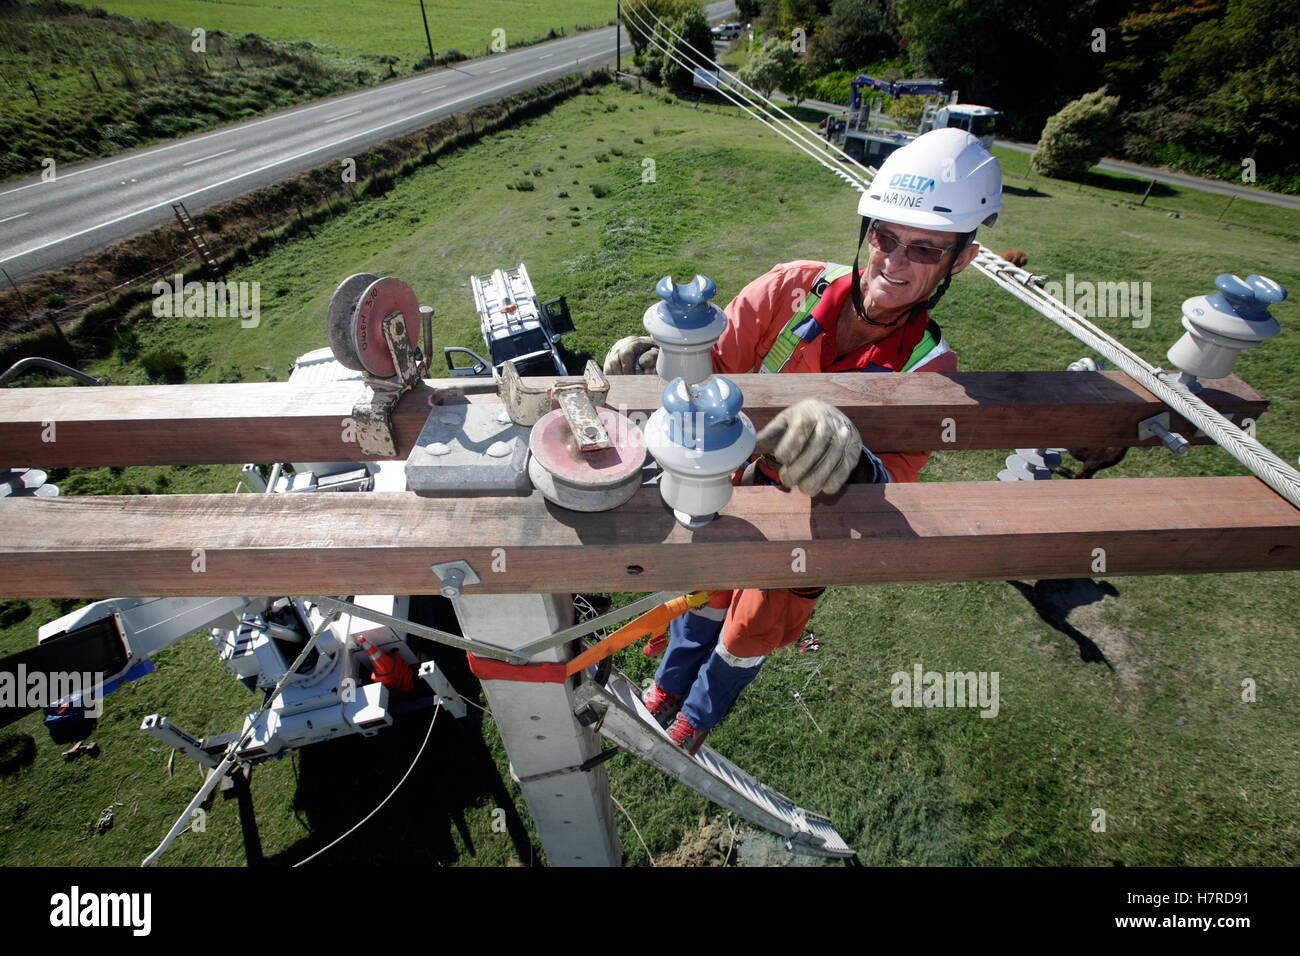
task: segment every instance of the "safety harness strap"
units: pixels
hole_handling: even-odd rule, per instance
[[[754,371],[764,373],[778,373],[782,370],[799,344],[804,341],[794,330],[805,322],[831,283],[849,273],[851,267],[830,262],[819,274],[805,298],[802,305],[787,322],[757,366]]]

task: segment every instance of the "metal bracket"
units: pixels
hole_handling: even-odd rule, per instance
[[[1185,454],[1190,443],[1179,434],[1169,431],[1170,417],[1168,412],[1164,412],[1140,422],[1138,426],[1138,439],[1146,439],[1158,437],[1168,449],[1177,454]]]
[[[587,451],[611,447],[612,443],[594,407],[604,403],[608,395],[610,384],[594,361],[588,359],[582,381],[562,380],[546,389],[530,388],[524,385],[512,361],[503,364],[499,394],[512,421],[519,425],[533,426],[558,403],[568,422],[580,450]]]
[[[367,460],[393,458],[397,457],[396,437],[392,425],[392,412],[402,393],[391,391],[379,391],[372,387],[368,387],[363,398],[354,405],[352,415],[361,456]]]
[[[377,376],[363,370],[363,381],[367,387],[365,395],[354,405],[352,416],[356,426],[357,439],[362,455],[368,459],[395,458],[398,454],[392,422],[392,412],[401,396],[423,377],[428,367],[428,359],[417,349],[410,346],[404,314],[397,312],[384,318],[382,325],[384,339],[394,362],[395,374],[387,377]]]
[[[310,596],[305,599],[332,613],[348,613],[360,618],[389,626],[400,633],[412,635],[469,651],[478,656],[519,665],[529,663],[534,654],[597,631],[611,623],[630,618],[650,608],[679,596],[684,592],[656,592],[615,610],[556,632],[522,647],[510,649],[469,639],[329,596]],[[461,581],[462,585],[478,583],[479,579],[465,561],[455,561],[432,566],[436,574],[441,568],[453,572],[469,572]],[[448,581],[440,573],[445,593]]]
[[[526,659],[537,653],[590,634],[605,627],[610,624],[626,620],[690,592],[674,591],[662,591],[647,595],[619,608],[561,630],[531,643],[519,647],[514,651]]]
[[[444,597],[451,598],[461,597],[463,586],[479,584],[481,580],[466,561],[459,560],[432,565],[431,569],[434,574],[438,576],[441,582],[441,593]]]

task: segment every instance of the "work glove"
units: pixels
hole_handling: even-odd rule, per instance
[[[840,490],[858,463],[862,453],[860,434],[850,420],[838,409],[817,399],[805,399],[783,410],[757,435],[757,450],[771,454],[780,466],[779,475],[782,484],[808,495],[833,494]]]
[[[644,372],[653,373],[656,367],[659,350],[650,336],[627,336],[614,344],[606,355],[603,366],[603,372],[607,375],[634,375],[638,367]]]

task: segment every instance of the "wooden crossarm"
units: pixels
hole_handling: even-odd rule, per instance
[[[561,511],[539,497],[423,498],[411,493],[127,496],[0,499],[0,595],[17,598],[261,594],[434,593],[440,584],[429,568],[443,561],[466,559],[482,580],[465,593],[617,591],[1097,576],[1300,569],[1300,512],[1253,477],[851,485],[835,499],[815,499],[769,487],[739,488],[718,520],[694,533],[676,524],[655,489],[643,489],[616,511],[592,514]]]
[[[258,384],[35,388],[0,389],[0,466],[56,467],[357,460],[360,448],[347,440],[346,422],[364,389],[359,381],[320,385]],[[845,410],[868,444],[874,451],[1039,447],[1100,448],[1154,443],[1137,439],[1137,423],[1167,408],[1120,372],[986,372],[835,375],[734,375],[744,393],[746,412],[760,428],[783,408],[804,397],[819,397]],[[436,392],[455,386],[450,379],[429,380],[404,396],[393,416],[399,453],[404,459],[415,442]],[[1259,416],[1267,406],[1265,399],[1238,378],[1208,382],[1201,398],[1238,421]],[[608,405],[643,416],[659,408],[663,383],[652,376],[613,377]],[[1172,427],[1194,442],[1194,429],[1175,414]],[[496,401],[495,395],[474,394],[457,401]],[[527,384],[539,387],[552,379],[525,379]]]

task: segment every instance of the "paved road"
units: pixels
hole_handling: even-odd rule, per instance
[[[1234,183],[1203,178],[1111,159],[1103,159],[1094,167],[1107,171],[1120,173],[1144,179],[1154,179],[1165,184],[1199,189],[1224,195],[1231,195],[1254,201],[1300,210],[1300,196],[1276,193]],[[996,145],[1024,152],[1034,152],[1036,144],[997,138]]]
[[[191,214],[312,168],[356,156],[374,144],[425,126],[444,116],[529,89],[560,76],[604,66],[614,59],[615,28],[607,27],[487,57],[288,110],[158,146],[146,147],[108,159],[55,170],[55,180],[43,183],[39,176],[0,187],[0,264],[17,280],[69,263],[112,242],[147,230],[172,219],[171,203],[183,199]],[[735,12],[733,2],[707,5],[706,11],[713,21]],[[368,174],[359,164],[358,179]]]

